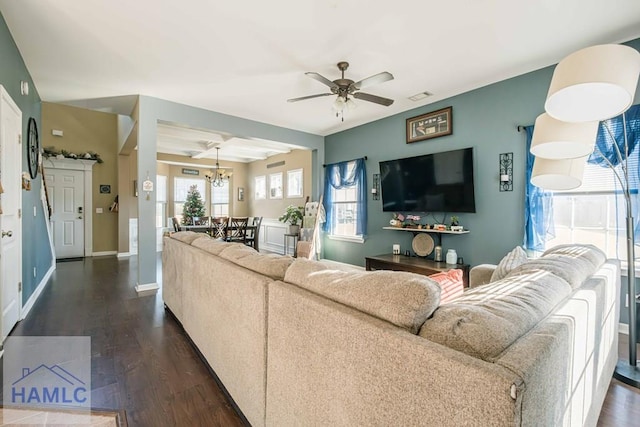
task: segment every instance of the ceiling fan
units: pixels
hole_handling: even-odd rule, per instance
[[[332,81],[315,72],[305,72],[306,75],[324,84],[330,88],[331,92],[288,99],[287,102],[295,102],[324,96],[337,95],[336,101],[334,103],[334,108],[336,111],[336,116],[343,112],[345,107],[350,108],[354,107],[355,105],[349,96],[366,101],[386,106],[393,104],[394,100],[359,91],[362,89],[370,86],[388,81],[394,78],[392,74],[386,71],[371,76],[356,82],[350,79],[345,79],[344,72],[349,68],[349,63],[345,61],[341,61],[336,65],[342,74],[342,78]]]

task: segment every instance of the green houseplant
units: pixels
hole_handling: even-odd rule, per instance
[[[280,217],[279,216],[279,221],[289,224],[288,234],[297,234],[299,231],[299,221],[302,221],[303,217],[303,208],[290,205],[285,209],[285,213]]]

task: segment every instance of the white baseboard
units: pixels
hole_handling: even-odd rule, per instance
[[[627,335],[629,335],[629,324],[619,323],[619,328],[618,332]]]
[[[117,251],[104,251],[100,252],[94,252],[92,253],[92,257],[109,256],[116,255],[118,254]]]
[[[56,267],[56,263],[54,261],[51,266],[26,303],[22,308],[21,313],[21,320],[25,319],[28,314],[32,308],[48,282]]]
[[[131,253],[129,252],[119,252],[121,253],[117,253],[117,258],[123,258],[130,257],[131,255]]]
[[[155,283],[141,284],[137,284],[135,287],[136,292],[140,293],[145,292],[156,291],[160,288],[158,284],[154,282]]]

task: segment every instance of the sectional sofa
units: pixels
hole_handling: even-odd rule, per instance
[[[470,289],[454,301],[441,305],[439,285],[426,277],[404,272],[343,270],[318,262],[258,253],[243,245],[220,242],[187,231],[164,237],[163,266],[163,296],[166,306],[175,316],[249,422],[255,426],[336,425],[479,425],[595,425],[617,360],[619,265],[591,246],[560,247],[511,271],[504,279]]]

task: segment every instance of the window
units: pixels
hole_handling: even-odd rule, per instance
[[[626,214],[624,198],[620,192],[614,175],[610,168],[586,163],[582,185],[576,189],[568,191],[558,191],[553,193],[553,220],[555,231],[555,236],[546,240],[545,249],[561,244],[577,243],[592,244],[605,251],[608,257],[626,260],[626,235],[625,220]]]
[[[165,223],[165,219],[167,216],[167,176],[158,175],[156,181],[157,185],[156,210],[156,227],[164,227],[169,225]]]
[[[367,213],[366,168],[364,159],[327,165],[325,172],[325,185],[324,196],[326,216],[325,230],[329,233],[329,237],[343,239],[354,240],[362,242],[366,233]]]
[[[254,180],[255,184],[255,189],[254,198],[257,200],[266,199],[266,177],[264,176],[256,176]]]
[[[221,187],[215,187],[211,185],[212,202],[211,203],[211,216],[216,217],[229,217],[229,209],[230,187],[229,181],[226,179]]]
[[[357,217],[356,213],[357,195],[356,185],[352,185],[335,191],[333,205],[333,226],[332,235],[341,236],[356,236],[356,223]]]
[[[298,169],[294,170],[287,171],[287,198],[299,198],[303,197],[303,169]]]
[[[271,199],[283,199],[283,176],[282,171],[278,173],[270,174],[269,179],[270,183],[269,190],[270,190],[269,194]]]
[[[205,198],[205,180],[203,179],[175,177],[174,180],[174,215],[180,222],[182,219],[183,205],[185,201],[190,187],[196,185],[200,194],[203,199]]]

